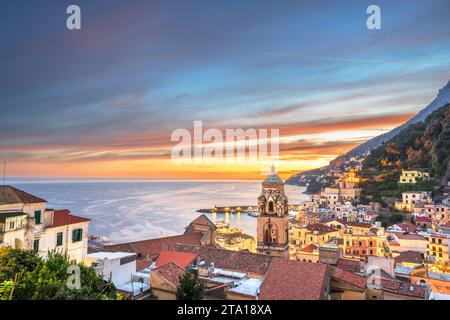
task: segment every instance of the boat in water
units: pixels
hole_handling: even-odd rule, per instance
[[[218,220],[215,224],[218,229],[228,229],[230,226],[231,225],[223,220]]]
[[[246,211],[246,213],[250,216],[254,217],[258,217],[259,214],[258,211]]]

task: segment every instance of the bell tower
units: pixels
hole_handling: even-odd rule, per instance
[[[274,165],[270,174],[262,183],[262,190],[261,194],[258,198],[258,208],[259,214],[257,220],[257,253],[266,254],[285,258],[289,258],[289,244],[288,213],[288,199],[285,194],[284,183],[276,173]]]

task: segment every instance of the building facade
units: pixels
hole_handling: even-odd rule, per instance
[[[47,201],[27,193],[11,186],[0,186],[0,246],[7,246],[18,249],[24,249],[33,250],[42,257],[46,257],[49,251],[56,251],[68,254],[70,259],[76,261],[81,261],[82,257],[87,254],[88,244],[88,228],[90,219],[85,218],[73,215],[67,210],[55,210],[46,208]]]
[[[417,170],[402,170],[402,173],[399,179],[399,183],[402,184],[415,184],[419,180],[429,179],[430,177],[429,173],[425,171]]]
[[[259,215],[257,219],[257,252],[285,258],[289,257],[289,238],[288,205],[288,199],[285,194],[284,183],[275,172],[274,168],[272,168],[272,174],[267,177],[262,183],[262,192],[258,199],[258,205]]]

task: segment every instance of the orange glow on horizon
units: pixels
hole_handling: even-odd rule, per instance
[[[175,164],[170,159],[171,146],[160,141],[152,146],[140,146],[141,138],[137,138],[134,145],[115,146],[111,147],[91,147],[72,149],[61,146],[35,146],[22,148],[14,147],[5,150],[12,153],[23,153],[23,157],[8,161],[8,167],[7,176],[15,178],[116,178],[143,179],[147,178],[162,179],[240,180],[260,180],[271,165],[266,163],[220,164],[215,165]],[[329,123],[286,125],[280,127],[280,157],[277,170],[284,180],[295,173],[324,166],[336,157],[350,150],[365,140],[357,140],[364,135],[376,135],[380,133],[375,130],[369,131],[381,125],[388,125],[394,127],[409,119],[410,115],[394,115],[377,117],[370,119],[350,119],[336,123]],[[158,142],[156,137],[150,141]],[[166,135],[156,135],[160,137]]]

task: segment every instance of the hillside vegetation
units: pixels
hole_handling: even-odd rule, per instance
[[[364,195],[376,198],[384,196],[398,196],[402,191],[411,190],[427,190],[432,191],[435,184],[431,181],[422,181],[415,185],[398,186],[397,182],[402,169],[421,168],[425,169],[433,176],[439,179],[445,175],[450,157],[450,104],[449,104],[435,111],[425,119],[425,121],[414,124],[404,129],[396,136],[384,143],[379,147],[371,151],[370,155],[366,157],[363,165],[362,176],[369,179],[362,184]]]

